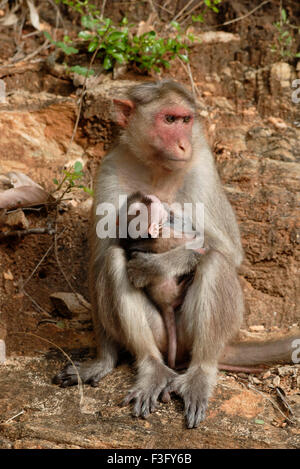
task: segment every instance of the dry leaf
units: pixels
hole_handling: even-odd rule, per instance
[[[9,178],[10,182],[11,182],[11,186],[16,187],[14,188],[25,186],[33,186],[41,188],[39,189],[43,189],[42,187],[25,174],[21,172],[15,171],[11,171],[6,174],[6,177]]]
[[[11,26],[17,23],[18,22],[18,18],[14,13],[10,12],[5,16],[5,17],[0,20],[0,24],[3,26]]]
[[[23,207],[42,204],[47,202],[49,199],[49,194],[43,189],[37,186],[27,185],[19,187],[13,188],[0,193],[0,208],[13,209],[11,208]]]
[[[36,9],[36,8],[31,0],[27,0],[27,2],[30,12],[30,19],[32,26],[36,29],[40,31],[40,28],[39,15]]]

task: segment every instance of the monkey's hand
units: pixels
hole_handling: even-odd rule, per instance
[[[216,370],[213,366],[204,371],[199,366],[195,366],[189,368],[185,374],[179,375],[174,379],[170,386],[165,390],[168,392],[174,392],[182,397],[184,402],[186,423],[188,428],[196,428],[205,418],[206,411],[211,391],[215,383]]]
[[[123,405],[127,405],[134,400],[135,402],[133,410],[133,415],[137,417],[141,417],[145,418],[156,409],[158,398],[160,394],[164,392],[164,396],[168,395],[164,391],[170,384],[173,379],[178,375],[175,372],[162,363],[155,359],[148,357],[141,362],[139,366],[137,381],[134,387],[129,392],[123,402]]]

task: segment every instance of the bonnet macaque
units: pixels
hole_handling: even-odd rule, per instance
[[[128,90],[126,98],[114,100],[117,121],[123,131],[117,143],[101,162],[94,184],[94,202],[91,220],[90,284],[94,325],[97,343],[97,359],[76,365],[83,382],[94,385],[116,367],[119,350],[125,348],[136,358],[137,377],[123,404],[134,402],[133,415],[146,418],[155,409],[160,395],[173,391],[183,398],[187,428],[197,427],[205,417],[208,401],[216,382],[218,363],[227,366],[255,366],[260,363],[291,361],[294,344],[300,336],[270,342],[230,345],[240,329],[244,308],[243,294],[236,271],[244,258],[236,218],[224,192],[200,123],[194,98],[182,85],[170,80],[137,84]],[[176,311],[177,319],[176,364],[188,360],[188,368],[181,375],[164,363],[163,355],[167,353],[168,341],[165,323],[159,310],[143,288],[151,283],[151,278],[177,278],[190,271],[191,265],[195,265],[195,251],[182,245],[163,252],[136,252],[130,260],[116,237],[99,238],[97,229],[103,204],[112,204],[118,210],[120,197],[137,192],[154,195],[163,203],[204,204],[204,239],[210,250],[196,262],[193,276]],[[77,383],[77,371],[69,364],[54,379],[63,387]],[[196,226],[197,210],[193,210],[193,225]]]
[[[127,199],[126,208],[126,219],[127,223],[126,232],[126,237],[119,237],[120,244],[125,250],[130,260],[137,252],[152,253],[163,253],[184,244],[188,250],[188,243],[196,238],[196,232],[183,232],[184,227],[181,219],[177,220],[177,228],[175,220],[179,218],[173,213],[169,213],[159,199],[153,195],[145,195],[140,192],[135,192]],[[191,277],[192,270],[195,268],[199,257],[207,252],[205,248],[199,248],[191,258],[189,270],[180,277],[172,277],[159,275],[148,279],[148,284],[144,288],[148,296],[157,307],[163,316],[168,338],[168,364],[171,368],[175,368],[177,341],[175,311],[176,307],[182,302],[184,292]],[[144,216],[144,220],[140,224],[144,225],[142,232],[134,237],[130,233],[130,224],[136,216],[136,212]],[[164,234],[162,228],[168,228]],[[135,285],[139,281],[135,278]],[[145,211],[141,212],[144,207]]]

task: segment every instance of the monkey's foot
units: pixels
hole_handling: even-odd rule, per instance
[[[215,372],[213,367],[208,373],[203,371],[200,367],[197,367],[192,369],[190,368],[185,374],[177,376],[171,384],[168,391],[174,392],[182,397],[184,404],[185,412],[184,412],[187,428],[196,428],[205,418],[208,402],[215,379]]]
[[[113,365],[109,364],[103,360],[94,360],[80,363],[78,362],[74,362],[74,366],[70,364],[66,365],[59,373],[54,376],[52,382],[61,386],[61,387],[65,387],[74,385],[78,383],[78,375],[83,383],[87,383],[92,386],[96,386],[99,381],[105,376],[113,370]]]
[[[123,401],[123,405],[127,405],[134,400],[135,402],[133,409],[133,416],[140,417],[146,418],[150,413],[155,411],[157,404],[159,395],[163,392],[165,397],[167,396],[164,391],[176,376],[175,372],[162,363],[152,358],[147,358],[139,366],[139,370],[136,384],[129,392],[125,399]]]

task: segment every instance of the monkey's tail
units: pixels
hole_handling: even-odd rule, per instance
[[[226,346],[219,360],[219,368],[223,370],[222,365],[232,367],[253,367],[259,365],[268,365],[278,363],[300,363],[300,332],[299,334],[284,338],[271,340],[266,342],[247,342],[234,344]]]

